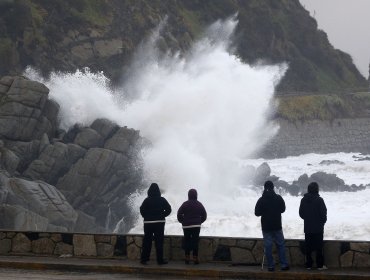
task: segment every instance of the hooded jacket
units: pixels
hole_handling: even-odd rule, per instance
[[[148,190],[148,195],[145,199],[140,207],[140,213],[144,219],[144,223],[147,222],[165,222],[165,218],[170,214],[172,210],[170,205],[164,197],[162,197],[158,186],[156,183],[152,183]]]
[[[302,199],[300,204],[299,213],[300,217],[304,220],[304,233],[322,233],[324,230],[324,225],[327,220],[327,209],[323,199],[322,199],[318,193],[306,193]]]
[[[280,195],[276,194],[273,189],[269,190],[265,190],[261,198],[257,202],[255,208],[255,216],[261,216],[261,225],[263,231],[273,231],[282,229],[282,224],[281,213],[285,212],[286,206],[285,208],[285,203],[283,199]]]
[[[188,193],[188,200],[184,202],[178,210],[177,214],[177,218],[180,223],[181,223],[183,227],[200,227],[203,222],[207,219],[207,213],[202,203],[197,200],[197,192],[195,189],[191,189]]]

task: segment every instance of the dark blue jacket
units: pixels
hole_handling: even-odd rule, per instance
[[[177,213],[177,218],[180,223],[184,226],[201,225],[207,218],[207,213],[202,203],[197,200],[197,193],[195,189],[191,189],[188,193],[188,200],[183,203],[179,209]]]
[[[322,199],[318,193],[306,193],[302,199],[300,204],[299,213],[300,217],[304,220],[304,233],[322,233],[324,230],[324,225],[327,220],[327,209],[323,199]]]
[[[270,231],[281,230],[282,228],[281,213],[285,212],[286,206],[285,208],[285,203],[282,197],[274,192],[273,190],[265,190],[261,198],[257,202],[255,208],[255,216],[261,216],[261,225],[263,231]]]
[[[148,191],[148,197],[146,198],[145,199],[140,207],[140,212],[145,221],[159,221],[163,220],[170,214],[172,209],[170,205],[164,197],[162,197],[159,188],[157,184],[153,183],[150,187]]]

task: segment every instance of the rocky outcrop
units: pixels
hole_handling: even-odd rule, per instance
[[[352,192],[362,190],[369,186],[359,185],[354,184],[350,185],[345,184],[344,180],[338,177],[334,174],[330,174],[323,172],[318,172],[314,173],[309,176],[307,174],[303,174],[296,180],[291,183],[291,184],[283,180],[281,180],[276,176],[271,174],[271,169],[269,165],[265,162],[259,166],[255,169],[248,166],[243,169],[247,172],[243,178],[245,179],[243,183],[248,185],[252,185],[258,188],[263,188],[264,182],[268,180],[273,181],[276,191],[281,194],[289,193],[291,195],[295,196],[302,195],[307,192],[307,187],[309,183],[314,182],[319,183],[320,191],[331,192]]]
[[[141,139],[138,131],[117,125],[108,120],[102,119],[95,120],[89,127],[76,125],[66,132],[58,128],[58,104],[48,99],[48,89],[42,84],[20,77],[7,77],[0,79],[0,210],[5,218],[1,222],[1,228],[25,230],[96,232],[112,232],[119,220],[126,223],[121,229],[130,229],[131,213],[127,204],[128,196],[142,185],[141,164],[139,154]]]

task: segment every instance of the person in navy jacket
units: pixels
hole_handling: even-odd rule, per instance
[[[207,213],[202,203],[197,200],[197,191],[194,189],[190,189],[188,192],[188,200],[184,202],[178,210],[177,215],[177,219],[182,225],[184,236],[185,264],[190,264],[190,253],[192,250],[194,264],[199,264],[198,252],[199,244],[199,237],[201,225],[207,218]]]
[[[306,250],[306,268],[312,270],[313,260],[311,255],[313,251],[316,251],[316,262],[318,270],[324,270],[328,268],[324,265],[323,246],[324,226],[327,220],[327,209],[324,200],[320,197],[319,192],[319,186],[316,182],[312,182],[308,185],[307,192],[301,200],[299,211],[299,215],[304,221],[305,244]]]
[[[169,263],[163,259],[164,227],[165,229],[165,218],[170,214],[172,209],[170,205],[165,198],[161,196],[161,193],[157,183],[152,183],[148,190],[148,197],[145,199],[140,207],[140,212],[144,220],[144,235],[142,247],[141,260],[141,264],[146,265],[149,260],[152,244],[153,237],[155,242],[157,263],[161,265]]]

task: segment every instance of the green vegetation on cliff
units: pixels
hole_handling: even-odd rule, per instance
[[[281,93],[294,92],[314,92],[322,94],[344,92],[350,89],[367,87],[367,82],[354,65],[350,56],[332,46],[325,33],[317,28],[317,23],[301,5],[298,0],[108,0],[0,0],[0,75],[20,73],[28,65],[33,65],[47,75],[52,70],[73,71],[77,68],[89,67],[94,71],[103,71],[114,81],[119,80],[135,49],[140,43],[163,19],[167,17],[167,25],[164,31],[161,48],[185,51],[208,25],[219,19],[224,19],[237,13],[239,22],[235,37],[235,47],[237,55],[246,63],[278,63],[287,62],[290,67],[277,89]],[[331,95],[321,99],[317,97],[310,104],[319,106],[332,102],[336,103]],[[285,109],[286,105],[281,113],[283,115],[292,110]],[[326,114],[322,112],[317,114],[311,113],[320,117]]]

